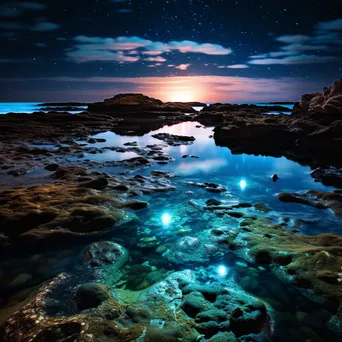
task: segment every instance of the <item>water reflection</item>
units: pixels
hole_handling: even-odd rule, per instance
[[[244,191],[246,189],[247,185],[247,184],[246,180],[242,179],[243,180],[240,180],[239,184],[242,191]]]
[[[164,213],[161,217],[162,224],[165,226],[167,226],[171,223],[172,219],[172,216],[168,213]]]
[[[224,277],[228,274],[228,270],[226,266],[222,265],[221,265],[217,267],[217,272],[219,276]]]

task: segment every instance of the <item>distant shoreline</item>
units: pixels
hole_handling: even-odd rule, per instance
[[[274,105],[272,104],[281,105],[293,105],[296,103],[294,102],[268,102],[265,104],[270,104]]]

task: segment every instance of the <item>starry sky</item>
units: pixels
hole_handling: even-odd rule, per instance
[[[71,0],[33,0],[29,1],[1,0],[0,5],[0,101],[81,101],[90,102],[105,99],[118,93],[136,92],[159,98],[165,101],[248,102],[281,101],[297,101],[301,94],[320,90],[342,76],[342,0],[252,0]]]

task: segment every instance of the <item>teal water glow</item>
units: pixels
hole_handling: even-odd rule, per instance
[[[0,115],[2,114],[13,113],[27,113],[29,114],[38,111],[40,111],[42,107],[38,106],[41,102],[0,102]],[[80,110],[78,111],[70,111],[70,113],[78,113],[86,109],[88,107],[84,106],[79,106]],[[251,104],[255,104],[265,106],[273,106],[269,104],[264,104],[250,103]],[[292,109],[294,105],[281,105],[283,106]],[[199,111],[204,107],[194,107],[195,110]]]
[[[152,144],[164,145],[165,151],[176,160],[166,165],[158,165],[129,172],[127,176],[141,175],[148,176],[153,169],[174,172],[179,177],[171,178],[171,183],[178,188],[174,191],[144,195],[138,199],[149,201],[149,206],[145,209],[135,212],[136,220],[125,225],[115,228],[112,233],[100,238],[120,243],[129,250],[131,257],[126,272],[132,272],[130,267],[139,269],[129,280],[141,277],[139,267],[150,265],[153,269],[148,278],[151,285],[163,279],[172,272],[188,270],[195,272],[202,283],[209,284],[222,284],[238,295],[245,290],[268,303],[277,314],[276,318],[277,334],[273,341],[287,341],[287,332],[293,322],[299,328],[304,324],[297,313],[312,310],[313,304],[306,299],[291,282],[286,283],[279,280],[268,265],[261,267],[240,257],[223,246],[218,246],[225,252],[209,260],[192,259],[191,245],[199,242],[207,244],[209,231],[214,228],[223,227],[233,230],[239,226],[239,220],[227,215],[220,217],[209,211],[200,210],[208,199],[215,199],[227,205],[232,205],[242,202],[254,204],[263,203],[272,210],[268,213],[253,213],[250,208],[238,208],[238,212],[266,217],[276,223],[292,223],[298,234],[313,235],[329,232],[342,234],[341,219],[335,216],[328,210],[321,210],[305,205],[280,202],[275,194],[283,191],[288,192],[306,191],[310,189],[331,191],[335,189],[314,182],[310,175],[310,168],[284,158],[277,158],[242,154],[234,156],[228,148],[216,146],[214,139],[209,137],[213,134],[212,128],[198,127],[198,122],[188,122],[171,126],[168,126],[140,137],[122,136],[109,132],[98,134],[94,138],[105,138],[106,142],[89,144],[89,147],[125,147],[124,143],[136,141],[140,148]],[[84,246],[74,246],[62,245],[59,251],[41,251],[39,257],[6,256],[7,260],[1,266],[3,273],[12,276],[23,272],[34,275],[32,283],[36,285],[62,272],[80,272],[81,267],[79,261]],[[163,132],[181,135],[192,135],[196,139],[193,145],[171,147],[151,136]],[[100,162],[125,159],[131,157],[130,152],[123,153],[108,151],[100,154],[86,154],[82,160],[91,159]],[[222,193],[211,193],[202,188],[186,184],[190,182],[212,182],[222,185],[228,190]],[[178,243],[185,255],[176,265],[167,259],[170,252]],[[114,167],[99,167],[97,171],[106,172],[116,177],[120,170]],[[136,291],[140,283],[127,285],[126,290]],[[279,181],[273,182],[271,176],[278,173]],[[182,158],[185,154],[198,156],[200,158]],[[282,315],[287,316],[287,320],[281,319]],[[322,309],[317,303],[316,310]]]
[[[30,113],[41,111],[42,107],[38,106],[41,102],[0,102],[0,116],[1,114],[14,113],[23,113],[32,114]],[[70,113],[76,114],[86,109],[88,107],[84,106],[79,106],[80,110],[78,111],[70,111]],[[54,107],[57,108],[59,107]]]
[[[140,137],[120,136],[110,131],[93,136],[97,138],[104,138],[107,142],[95,144],[99,147],[122,146],[126,143],[136,141],[139,147],[155,144],[165,144],[164,150],[176,160],[166,165],[156,165],[151,168],[136,171],[132,174],[149,175],[151,170],[164,170],[172,172],[180,176],[172,179],[172,183],[177,186],[177,192],[158,194],[144,197],[150,204],[148,214],[143,211],[141,213],[147,221],[153,216],[160,218],[165,213],[173,216],[172,222],[164,227],[171,229],[177,222],[174,213],[179,211],[179,201],[184,201],[180,207],[184,207],[189,199],[185,192],[190,191],[195,192],[195,197],[206,200],[210,198],[234,202],[263,203],[274,210],[268,215],[278,222],[283,217],[295,220],[305,217],[316,222],[313,224],[303,225],[302,230],[303,234],[313,235],[324,232],[342,233],[340,219],[336,218],[329,210],[318,210],[312,207],[298,204],[280,202],[275,195],[280,192],[304,192],[311,189],[322,191],[332,191],[333,187],[327,187],[314,181],[310,175],[311,169],[283,157],[279,158],[241,154],[239,155],[232,154],[228,148],[216,146],[214,139],[208,137],[213,135],[212,128],[198,127],[199,123],[195,122],[187,122],[175,125],[168,126]],[[171,147],[151,136],[154,134],[163,132],[173,134],[194,136],[196,140],[193,145]],[[208,181],[223,185],[228,189],[228,193],[218,194],[211,194],[200,188],[186,186],[187,181],[193,181],[202,183]],[[105,153],[90,156],[92,160],[103,162],[107,160]],[[107,167],[100,170],[110,173],[117,173],[116,169]],[[201,158],[181,158],[186,154],[199,156]],[[274,173],[279,176],[278,182],[273,182],[271,178]],[[159,233],[159,220],[156,224]]]

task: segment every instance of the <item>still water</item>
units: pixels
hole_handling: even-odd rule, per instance
[[[218,226],[238,227],[238,221],[230,217],[217,217],[213,213],[203,212],[188,204],[190,200],[200,207],[209,199],[215,199],[228,204],[247,202],[253,204],[262,202],[272,210],[264,215],[277,224],[285,220],[296,222],[305,218],[298,229],[298,234],[314,235],[326,232],[342,233],[341,221],[330,212],[298,204],[282,203],[277,199],[276,194],[282,192],[305,191],[311,189],[330,191],[334,189],[314,182],[310,176],[310,168],[283,158],[232,154],[228,148],[216,146],[212,134],[212,128],[206,128],[195,122],[187,122],[163,128],[140,137],[120,136],[110,132],[98,134],[93,138],[104,138],[106,142],[88,145],[91,147],[120,147],[129,142],[137,142],[139,147],[154,144],[162,144],[165,151],[176,160],[166,165],[160,165],[128,172],[130,176],[138,174],[148,176],[152,170],[166,170],[174,173],[178,176],[170,180],[177,189],[170,192],[145,195],[139,199],[149,201],[149,207],[135,213],[137,219],[127,226],[120,227],[111,235],[106,236],[107,240],[118,242],[129,250],[131,254],[125,288],[130,291],[140,290],[161,280],[172,272],[190,269],[203,275],[203,280],[210,283],[220,283],[224,281],[231,286],[240,287],[274,306],[275,316],[290,315],[290,322],[281,319],[278,323],[279,335],[277,340],[283,341],[285,330],[293,327],[291,319],[298,325],[297,311],[309,310],[311,304],[297,292],[293,285],[285,285],[277,279],[267,267],[260,269],[255,265],[242,260],[231,252],[226,252],[219,258],[198,264],[189,262],[170,264],[165,256],[155,251],[171,248],[184,235],[201,239],[208,230]],[[6,260],[0,263],[1,288],[4,295],[1,305],[0,317],[2,321],[42,282],[53,277],[61,272],[83,272],[79,260],[83,246],[65,246],[53,251],[50,250],[22,257],[6,255]],[[194,136],[196,140],[193,145],[171,147],[151,135],[162,132],[181,135]],[[89,159],[100,162],[129,158],[136,155],[109,152],[100,154],[85,154],[82,160]],[[188,186],[190,182],[214,182],[227,187],[227,192],[212,195],[201,188]],[[6,279],[24,272],[32,277],[22,288],[14,290],[6,287]],[[141,265],[153,266],[154,278],[147,281],[141,273]],[[99,167],[98,171],[105,172],[114,175],[123,170],[115,167]],[[277,173],[280,179],[276,182],[271,181],[271,175]],[[183,158],[184,155],[193,155],[199,158]],[[70,158],[69,163],[76,162]]]
[[[0,102],[0,115],[2,114],[13,113],[27,113],[29,114],[34,112],[41,111],[43,107],[42,107],[38,105],[42,102]],[[70,111],[70,113],[76,114],[81,112],[87,109],[87,106],[77,106],[79,110],[75,111]],[[282,105],[285,107],[291,109],[293,108],[293,105]],[[199,111],[204,107],[194,107],[195,110]],[[273,105],[267,104],[259,104],[258,105],[267,106],[271,106]],[[57,109],[59,108],[57,107],[53,107]],[[256,103],[250,103],[253,104],[258,104]],[[210,104],[209,102],[208,105]]]
[[[1,114],[14,113],[23,113],[32,114],[30,113],[41,111],[43,107],[42,107],[38,105],[42,102],[0,102],[0,116]],[[75,111],[71,111],[69,112],[75,114],[81,112],[87,108],[86,106],[77,106],[79,110]],[[58,107],[53,107],[57,110],[58,110]]]

